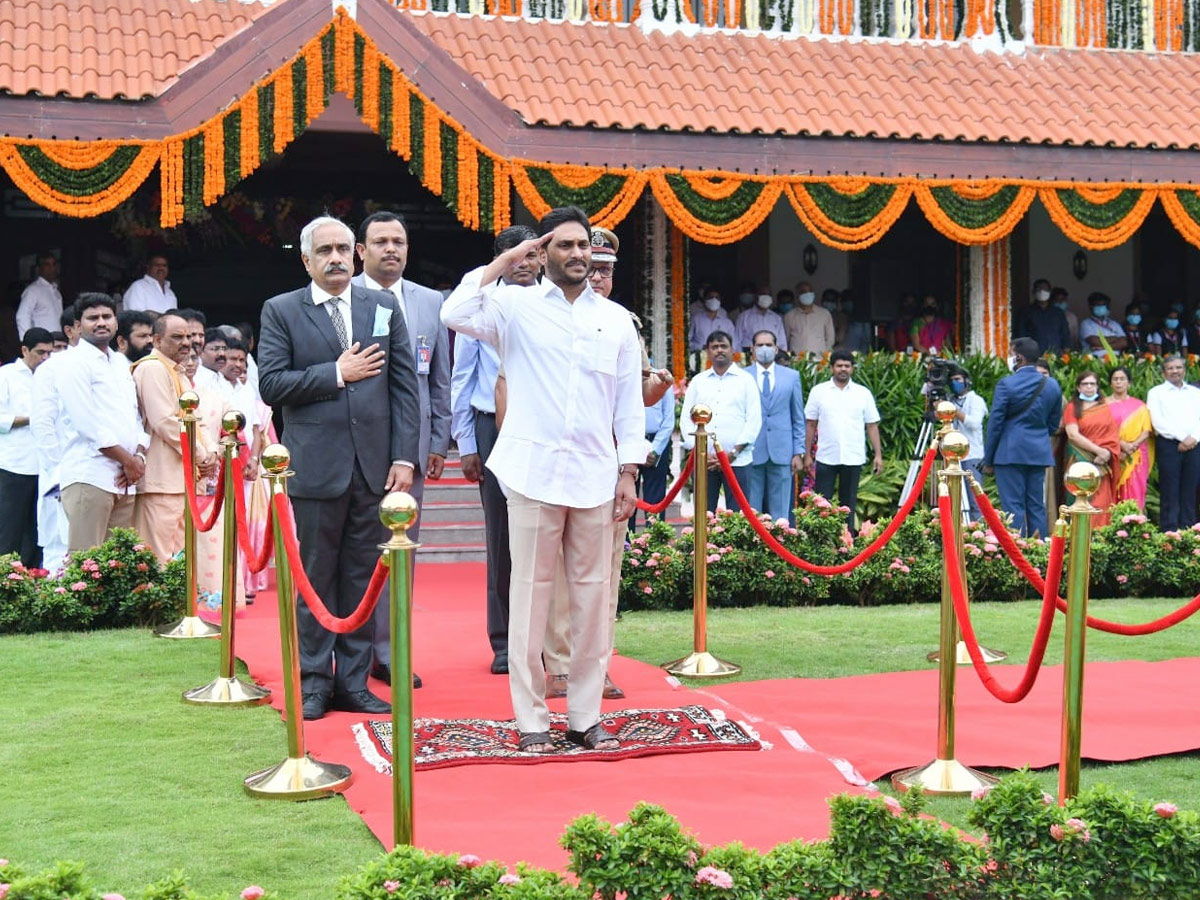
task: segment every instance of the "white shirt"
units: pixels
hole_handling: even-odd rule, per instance
[[[829,465],[863,465],[866,461],[865,425],[879,422],[880,418],[873,395],[866,387],[851,381],[843,388],[839,388],[832,379],[815,385],[810,391],[805,408],[805,420],[815,420],[817,424],[817,462]]]
[[[777,347],[781,350],[788,350],[786,329],[781,316],[773,310],[755,307],[746,310],[738,317],[737,324],[738,333],[735,349],[739,349],[743,347],[753,347],[755,334],[760,331],[770,331],[775,335]]]
[[[34,476],[38,474],[38,463],[34,437],[29,425],[13,428],[13,420],[18,417],[31,418],[32,408],[33,371],[21,358],[14,362],[0,367],[0,469],[15,474]]]
[[[474,415],[475,410],[490,413],[495,413],[495,392],[499,369],[499,358],[494,348],[467,335],[460,335],[455,342],[454,366],[451,381],[451,432],[461,455],[479,453],[475,436]]]
[[[202,389],[224,393],[223,385],[225,381],[224,377],[218,372],[207,367],[202,363],[198,366],[193,383],[197,390]]]
[[[253,429],[261,424],[258,420],[257,411],[259,398],[257,391],[248,381],[244,384],[240,381],[233,383],[223,376],[219,376],[221,394],[226,397],[231,410],[241,412],[245,417],[246,423],[245,427],[247,442],[251,442]]]
[[[130,453],[149,445],[149,437],[143,431],[134,382],[128,366],[119,354],[104,352],[82,339],[77,346],[64,352],[62,362],[55,373],[66,437],[60,470],[62,487],[77,483],[88,484],[111,493],[120,493],[115,482],[121,470],[120,463],[100,453],[101,448],[119,446]]]
[[[960,420],[956,418],[953,423],[954,429],[962,432],[969,439],[969,451],[966,459],[982,459],[984,452],[984,441],[983,422],[988,413],[988,407],[982,397],[972,390],[963,395],[961,407],[964,413],[964,419]]]
[[[697,403],[711,407],[713,415],[706,428],[709,437],[709,453],[713,452],[712,441],[718,440],[726,452],[731,454],[737,445],[746,445],[731,461],[731,466],[738,467],[750,465],[753,461],[753,447],[762,425],[761,397],[753,375],[736,364],[730,366],[722,376],[711,368],[698,373],[692,378],[686,391],[680,415],[680,428],[683,446],[689,450],[694,446],[696,426],[691,419],[691,410]]]
[[[447,327],[496,346],[504,366],[508,387],[508,404],[504,426],[486,465],[506,488],[540,502],[577,508],[594,508],[614,498],[619,465],[645,462],[644,417],[641,390],[641,346],[628,311],[585,286],[574,302],[568,301],[560,288],[548,279],[537,285],[481,285],[482,266],[467,274],[443,305],[440,318]]]
[[[178,307],[177,299],[170,286],[169,279],[161,286],[155,278],[147,274],[131,284],[123,296],[123,309],[128,310],[148,311],[162,313]]]
[[[23,336],[30,327],[40,327],[52,332],[60,330],[63,305],[61,294],[57,286],[40,276],[24,289],[16,314],[16,323],[19,338]]]
[[[68,351],[64,350],[53,354],[35,370],[31,390],[31,419],[30,430],[33,437],[39,470],[39,493],[43,495],[59,484],[59,466],[65,441],[65,430],[61,417],[56,375]]]
[[[364,285],[369,289],[383,291],[391,294],[395,297],[403,319],[407,327],[408,321],[406,304],[403,296],[402,281],[398,281],[393,287],[389,288],[384,287],[364,272],[363,275]]]
[[[1147,395],[1147,403],[1154,431],[1158,435],[1169,440],[1181,441],[1190,436],[1200,441],[1200,389],[1186,383],[1178,387],[1167,381],[1150,389]]]

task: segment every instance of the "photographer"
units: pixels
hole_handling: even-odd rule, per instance
[[[970,446],[968,457],[962,461],[963,468],[971,472],[980,486],[984,485],[983,470],[984,440],[983,424],[988,412],[988,406],[982,397],[972,390],[969,374],[955,365],[949,377],[950,398],[957,408],[954,428],[967,436]],[[981,514],[974,491],[964,485],[964,497],[969,502],[971,521],[979,521]]]

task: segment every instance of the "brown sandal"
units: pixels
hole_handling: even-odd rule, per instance
[[[559,699],[567,696],[568,682],[568,675],[548,675],[546,679],[546,689],[544,695],[546,699]]]
[[[553,742],[549,732],[523,732],[519,734],[518,749],[524,752],[532,752],[544,754],[553,752]],[[550,746],[551,750],[545,750],[535,751],[530,748],[542,745]]]
[[[612,750],[619,749],[620,745],[618,737],[614,734],[605,730],[599,722],[584,731],[568,730],[566,734],[567,741],[590,750]],[[614,747],[602,748],[597,745],[609,742],[614,743]]]

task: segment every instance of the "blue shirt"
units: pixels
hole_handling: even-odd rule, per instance
[[[655,405],[645,408],[646,425],[645,432],[651,442],[654,453],[661,458],[668,447],[675,425],[675,413],[676,403],[674,390],[669,389]]]
[[[495,413],[495,391],[499,368],[499,357],[492,346],[460,333],[455,340],[455,358],[451,384],[452,435],[458,446],[460,454],[464,455],[478,452],[474,429],[474,410]]]

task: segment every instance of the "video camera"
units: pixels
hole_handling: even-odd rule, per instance
[[[950,388],[950,379],[956,375],[967,375],[966,371],[958,364],[949,360],[933,357],[927,361],[927,371],[924,391],[930,408],[940,401],[955,398]]]

